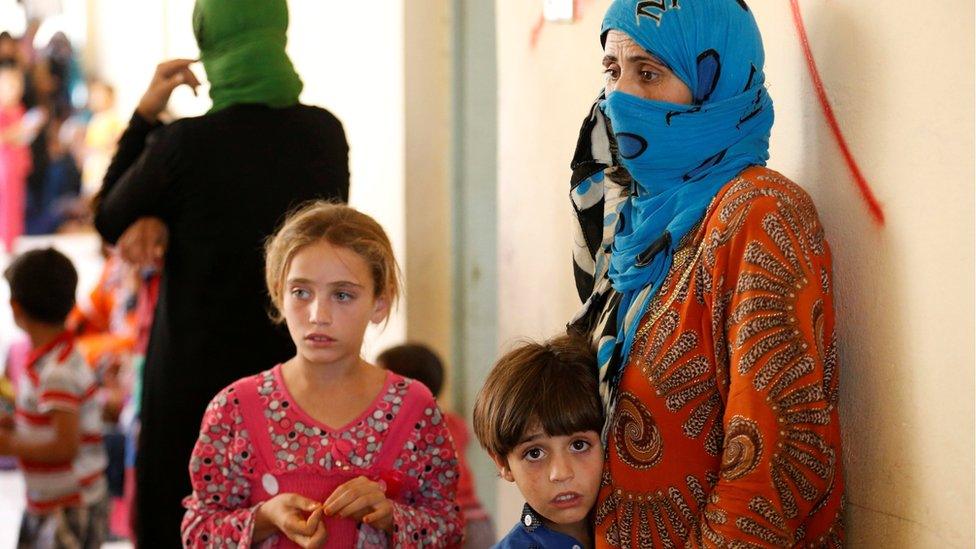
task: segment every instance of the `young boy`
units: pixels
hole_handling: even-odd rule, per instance
[[[520,524],[515,526],[496,547],[507,548],[538,547],[576,549],[592,546],[589,515],[598,494],[604,458],[600,435],[603,424],[603,410],[598,391],[595,354],[585,341],[562,335],[543,344],[529,343],[518,347],[501,358],[489,375],[476,400],[474,411],[474,430],[480,442],[495,462],[501,477],[516,484],[526,501]]]
[[[19,547],[99,547],[104,539],[107,526],[106,483],[104,473],[106,458],[101,438],[101,409],[95,398],[96,386],[93,372],[74,348],[72,335],[65,330],[65,319],[74,305],[77,274],[69,259],[51,248],[26,252],[13,261],[4,274],[10,286],[10,302],[16,324],[28,334],[32,349],[24,374],[18,380],[16,395],[16,421],[5,418],[0,427],[0,454],[19,457],[26,481],[27,512],[22,520]]]
[[[466,452],[470,435],[464,420],[460,417],[445,410],[442,415],[454,441],[457,452],[459,473],[458,478],[457,500],[465,519],[465,528],[463,549],[487,549],[495,544],[494,528],[489,516],[477,496],[473,479],[466,457]],[[431,391],[435,398],[439,398],[444,380],[444,368],[441,360],[433,350],[423,344],[409,343],[388,348],[377,357],[377,366],[421,382]]]

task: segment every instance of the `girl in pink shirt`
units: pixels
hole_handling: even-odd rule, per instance
[[[463,521],[455,500],[458,472],[456,455],[447,425],[429,390],[420,383],[373,366],[359,356],[367,324],[384,322],[399,293],[398,271],[387,235],[375,220],[347,206],[316,202],[292,214],[266,247],[266,279],[278,322],[284,320],[298,351],[295,357],[262,373],[239,380],[220,392],[209,405],[189,464],[193,493],[184,500],[183,540],[186,547],[250,547],[252,543],[272,547],[447,547],[461,543]]]

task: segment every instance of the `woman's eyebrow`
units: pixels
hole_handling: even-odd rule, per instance
[[[663,65],[663,63],[652,55],[644,53],[637,53],[626,56],[626,60],[631,63],[644,62],[649,62],[661,65]],[[608,54],[603,57],[603,64],[606,65],[606,64],[618,62],[617,56],[610,54]]]
[[[632,54],[627,56],[627,60],[632,63],[639,62],[650,62],[656,64],[663,65],[663,63],[655,57],[649,54],[642,54]]]

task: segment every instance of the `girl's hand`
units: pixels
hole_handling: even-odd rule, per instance
[[[258,543],[279,531],[301,547],[307,549],[316,549],[323,546],[327,536],[326,530],[322,521],[322,509],[319,503],[294,493],[282,493],[259,505],[255,514],[252,542]]]
[[[393,503],[386,497],[384,486],[363,476],[360,476],[347,482],[336,488],[323,505],[324,512],[328,516],[336,516],[358,520],[391,534],[393,529]]]

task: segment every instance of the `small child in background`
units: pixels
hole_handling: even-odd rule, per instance
[[[274,547],[453,547],[461,542],[463,521],[455,499],[458,472],[456,454],[448,429],[430,391],[420,383],[373,366],[360,357],[366,326],[385,322],[399,294],[398,270],[388,236],[374,219],[346,206],[316,201],[291,215],[266,246],[266,281],[277,319],[284,321],[298,351],[293,358],[262,373],[241,379],[220,392],[207,407],[190,463],[193,494],[184,500],[183,541],[185,547],[247,547],[264,541]]]
[[[598,495],[604,459],[600,435],[603,425],[603,409],[598,391],[595,354],[586,341],[569,336],[561,336],[542,344],[527,343],[504,355],[490,373],[476,400],[474,411],[474,430],[480,442],[495,462],[501,477],[516,484],[526,501],[520,522],[495,546],[501,548],[522,548],[529,547],[579,549],[593,546],[589,515]]]
[[[32,349],[25,371],[19,378],[16,393],[16,420],[11,424],[8,417],[0,427],[0,455],[12,455],[19,458],[26,482],[27,510],[22,521],[19,540],[19,547],[100,547],[107,531],[106,458],[101,436],[101,409],[96,397],[96,379],[89,366],[75,349],[72,334],[65,329],[65,320],[75,301],[77,274],[69,259],[51,248],[27,252],[16,258],[4,272],[10,287],[10,301],[15,322],[30,338]]]
[[[458,454],[459,470],[457,499],[465,519],[465,549],[487,549],[495,543],[494,529],[489,515],[478,499],[472,475],[466,459],[466,452],[470,435],[464,420],[452,412],[443,412],[444,417],[455,443]],[[382,368],[421,382],[429,388],[435,398],[439,397],[443,386],[444,368],[441,360],[433,350],[422,344],[407,343],[384,350],[377,358],[377,365]]]
[[[82,194],[86,197],[93,197],[101,187],[105,174],[115,152],[119,138],[126,127],[126,121],[121,118],[115,108],[115,92],[113,87],[106,82],[96,79],[91,79],[88,84],[89,99],[87,104],[92,115],[85,129],[82,165]]]

